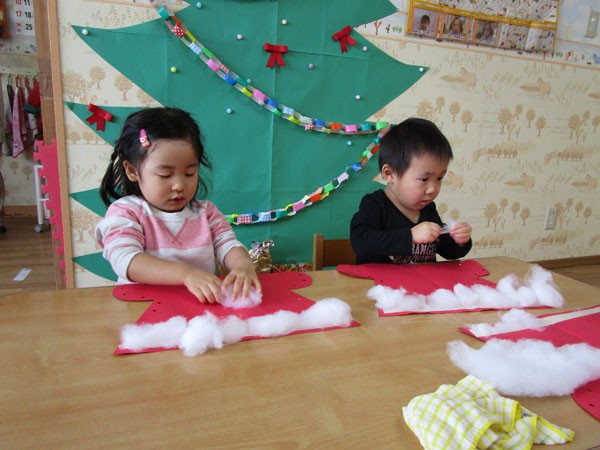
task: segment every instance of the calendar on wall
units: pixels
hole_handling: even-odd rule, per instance
[[[8,30],[6,13],[5,0],[0,0],[0,38],[6,38],[10,37]]]
[[[12,7],[12,15],[11,19],[12,23],[12,27],[15,35],[24,36],[35,36],[33,0],[10,0],[13,2]]]

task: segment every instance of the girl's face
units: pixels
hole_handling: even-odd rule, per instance
[[[151,151],[142,164],[139,171],[126,160],[124,165],[127,176],[132,182],[138,182],[140,189],[145,200],[157,209],[168,212],[174,212],[181,211],[193,199],[197,189],[199,172],[199,162],[191,143],[186,140],[158,140],[152,142],[152,146],[146,151]]]
[[[449,162],[440,161],[428,154],[424,154],[418,157],[413,157],[410,166],[402,176],[398,176],[396,172],[389,165],[385,164],[382,168],[382,176],[388,182],[385,191],[388,197],[401,212],[408,218],[414,222],[418,221],[421,210],[435,199],[441,190],[442,180],[446,173]]]
[[[460,33],[462,28],[461,23],[459,19],[454,19],[451,23],[450,28],[451,32],[456,33]]]

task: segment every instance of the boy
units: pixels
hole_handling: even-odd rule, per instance
[[[430,19],[428,15],[423,15],[420,20],[419,31],[422,32],[427,32],[430,24]]]
[[[397,264],[435,261],[437,253],[447,259],[457,259],[465,256],[472,247],[470,224],[462,222],[456,223],[446,232],[433,200],[440,193],[442,180],[446,173],[449,162],[453,157],[450,144],[434,123],[423,119],[412,118],[392,127],[381,140],[379,152],[379,165],[381,176],[387,183],[387,187],[364,196],[357,211],[351,220],[350,237],[357,264],[374,263],[393,263]]]

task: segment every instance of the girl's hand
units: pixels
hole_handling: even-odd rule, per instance
[[[471,238],[471,234],[472,230],[471,226],[465,222],[457,222],[451,227],[450,231],[450,235],[454,240],[457,244],[462,245],[468,243]]]
[[[415,226],[411,230],[413,243],[418,244],[425,244],[435,242],[441,234],[441,227],[437,224],[433,222],[422,222]]]
[[[201,303],[219,303],[222,283],[220,278],[208,272],[195,268],[191,268],[184,278],[183,283],[190,292],[197,297]]]
[[[257,292],[261,293],[261,287],[253,262],[250,265],[246,264],[232,269],[223,280],[222,289],[225,290],[229,285],[233,285],[233,288],[231,297],[235,299],[241,294],[244,299],[248,297],[251,288],[253,285]]]
[[[251,286],[255,287],[259,294],[261,291],[261,286],[256,273],[255,266],[246,249],[242,247],[235,247],[229,251],[225,257],[224,262],[225,267],[229,272],[223,281],[222,289],[226,289],[229,285],[233,284],[232,294],[232,298],[237,298],[241,292],[242,298],[247,298],[250,290]]]

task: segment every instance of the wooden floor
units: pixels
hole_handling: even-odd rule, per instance
[[[56,278],[54,266],[54,249],[50,230],[46,227],[40,234],[34,230],[38,219],[34,217],[6,217],[5,224],[8,229],[7,233],[0,233],[0,296],[24,290],[32,291],[52,289],[56,289]],[[577,280],[600,288],[600,264],[589,264],[553,269],[553,271]],[[22,269],[31,269],[29,275],[22,281],[13,281]]]
[[[44,227],[42,232],[36,233],[37,217],[6,217],[4,222],[7,229],[7,233],[0,233],[0,296],[24,290],[32,291],[52,289],[56,289],[56,279],[54,267],[54,250],[51,233],[48,227]],[[23,281],[14,281],[14,278],[24,269],[32,270]]]

